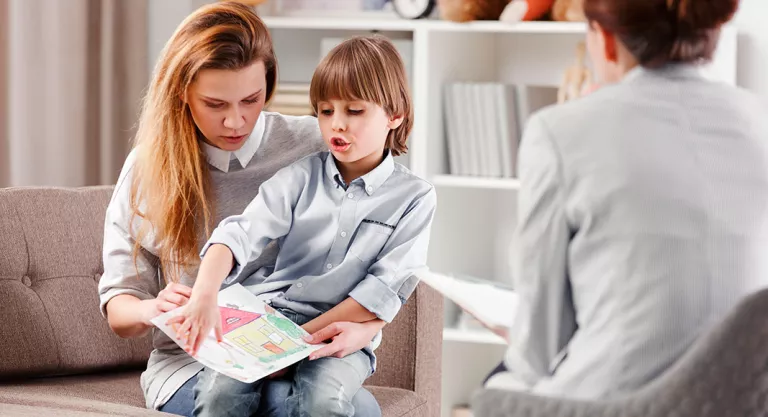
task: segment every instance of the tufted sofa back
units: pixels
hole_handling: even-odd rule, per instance
[[[0,189],[0,378],[5,379],[16,377],[73,374],[119,367],[145,366],[152,346],[149,338],[124,340],[115,335],[99,312],[97,285],[102,272],[101,251],[105,210],[111,195],[112,187],[89,187],[78,189],[41,188],[18,188]]]

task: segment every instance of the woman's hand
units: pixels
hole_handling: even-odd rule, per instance
[[[177,340],[184,340],[184,350],[194,357],[197,353],[200,346],[209,333],[211,329],[214,329],[216,339],[219,343],[223,340],[221,318],[217,301],[217,293],[211,294],[200,294],[199,296],[193,295],[179,316],[170,319],[166,324],[174,326],[177,330]]]
[[[314,360],[324,357],[331,356],[338,358],[342,358],[369,345],[375,336],[383,327],[386,323],[378,318],[364,323],[344,322],[335,322],[316,332],[304,338],[307,343],[317,344],[332,338],[332,342],[326,346],[310,354],[309,359]]]
[[[141,315],[143,324],[147,326],[153,326],[150,320],[161,314],[175,309],[186,304],[191,296],[192,290],[190,287],[176,283],[171,283],[158,293],[156,298],[141,301]]]

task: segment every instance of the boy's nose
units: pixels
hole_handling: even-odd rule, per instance
[[[332,123],[332,127],[334,131],[339,131],[339,132],[347,130],[346,129],[346,120],[342,117],[336,116],[335,115]]]

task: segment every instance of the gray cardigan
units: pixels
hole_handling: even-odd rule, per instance
[[[249,140],[258,142],[259,146],[246,155],[236,156],[230,160],[229,155],[219,158],[221,151],[202,146],[210,165],[210,173],[216,216],[215,225],[226,217],[241,213],[256,195],[261,184],[282,168],[307,155],[325,149],[315,117],[296,117],[264,112]],[[142,243],[143,252],[137,262],[139,269],[138,277],[131,257],[134,240],[128,230],[137,227],[136,219],[132,226],[129,200],[135,151],[127,158],[106,212],[103,249],[104,274],[99,282],[99,293],[102,313],[106,315],[106,303],[117,295],[128,294],[144,299],[155,298],[165,285],[157,267],[156,245],[151,234]],[[146,371],[142,374],[141,383],[148,408],[159,408],[189,379],[202,369],[202,365],[189,356],[161,331],[153,328],[153,349]],[[246,265],[244,274],[248,275],[262,269],[273,267],[277,252],[277,246],[271,243],[259,259]],[[191,287],[194,282],[196,270],[181,277],[181,282]],[[202,247],[208,236],[202,236],[198,246]],[[221,166],[217,159],[225,164],[229,161],[229,167]],[[225,173],[221,168],[228,168]]]
[[[745,91],[704,79],[695,67],[679,65],[657,70],[635,69],[619,84],[601,89],[587,97],[537,113],[530,121],[521,143],[518,229],[513,243],[515,283],[521,297],[505,362],[522,385],[536,394],[583,398],[602,398],[634,390],[655,378],[679,358],[695,339],[746,295],[768,284],[768,105]]]

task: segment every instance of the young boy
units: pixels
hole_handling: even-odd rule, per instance
[[[364,322],[379,319],[390,323],[418,283],[412,273],[426,265],[428,240],[436,203],[435,189],[392,159],[407,150],[406,141],[412,126],[412,106],[402,59],[386,38],[375,36],[349,39],[331,51],[318,67],[311,82],[310,98],[329,151],[311,155],[284,169],[262,185],[258,194],[242,214],[224,219],[202,249],[202,261],[189,303],[175,322],[181,323],[178,334],[187,339],[187,351],[193,355],[212,327],[221,341],[221,326],[216,297],[222,285],[234,283],[245,265],[257,258],[268,243],[276,239],[280,248],[273,273],[260,283],[246,287],[311,334],[337,321]],[[374,350],[380,341],[380,332],[368,347],[345,356],[300,361],[295,368],[292,393],[285,403],[290,415],[354,415],[350,400],[375,368]],[[196,415],[246,415],[257,410],[261,393],[261,381],[247,385],[206,369],[197,385]]]

